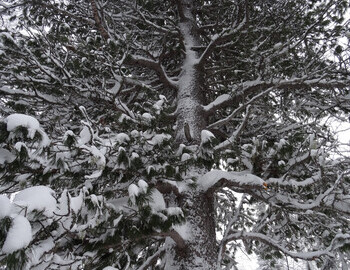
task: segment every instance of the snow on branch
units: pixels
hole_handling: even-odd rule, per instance
[[[204,111],[207,112],[215,111],[218,107],[221,107],[227,105],[232,102],[232,96],[231,96],[228,94],[225,94],[218,96],[214,101],[209,104],[205,106],[203,106]]]
[[[38,91],[33,92],[17,89],[11,88],[7,86],[4,86],[0,87],[0,93],[2,93],[6,95],[18,96],[27,97],[35,97],[40,99],[46,102],[53,104],[63,104],[61,101],[50,95],[41,93]]]
[[[321,175],[319,174],[315,175],[315,176],[307,178],[306,179],[301,181],[297,181],[293,179],[287,179],[286,176],[285,176],[278,178],[270,178],[267,180],[266,181],[268,185],[276,184],[277,185],[282,186],[299,187],[303,187],[311,185],[320,180]]]
[[[178,34],[178,32],[171,29],[168,29],[150,21],[150,19],[147,19],[144,13],[143,14],[140,10],[136,9],[136,11],[139,15],[140,17],[143,21],[144,22],[150,26],[156,29],[160,32],[167,33],[176,34],[174,35]],[[126,15],[126,17],[130,17],[134,19],[139,19],[129,15]],[[155,17],[154,19],[156,20],[160,18]]]
[[[134,65],[143,67],[148,68],[155,71],[158,74],[159,78],[163,84],[170,87],[174,89],[177,89],[177,83],[170,78],[169,78],[161,64],[151,59],[146,58],[141,56],[131,55],[130,55],[125,59],[125,63],[130,65]]]
[[[42,6],[48,9],[51,9],[59,14],[67,16],[67,17],[75,19],[75,20],[83,22],[93,26],[95,25],[95,21],[87,17],[81,16],[60,8],[56,5],[50,3],[50,4],[45,1],[43,1],[39,4]]]
[[[158,258],[163,255],[163,254],[166,250],[166,248],[164,247],[162,247],[158,249],[152,256],[148,257],[146,261],[138,268],[138,270],[142,270],[149,269],[147,268],[154,264],[155,264]]]
[[[229,115],[225,118],[221,119],[218,121],[209,125],[207,128],[208,129],[216,128],[225,124],[232,120],[240,111],[256,101],[270,93],[272,91],[278,89],[292,90],[297,88],[308,87],[317,87],[327,89],[345,87],[350,82],[347,80],[342,81],[338,80],[328,80],[321,77],[310,79],[306,76],[301,78],[295,78],[287,80],[277,79],[269,81],[264,81],[258,80],[245,82],[241,85],[236,88],[234,92],[237,92],[236,96],[232,96],[229,100],[228,96],[222,98],[218,98],[213,102],[203,107],[207,114],[213,114],[216,110],[228,105],[230,100],[234,100],[239,96],[246,96],[252,92],[258,91],[252,98],[237,108]]]
[[[334,184],[324,192],[320,194],[311,202],[302,202],[290,196],[284,194],[278,193],[273,194],[271,190],[269,193],[257,193],[253,191],[252,194],[269,203],[298,211],[316,210],[324,208],[329,209],[335,209],[335,210],[343,213],[350,214],[350,195],[345,195],[339,194],[335,192],[335,188],[339,185],[344,176],[349,173],[341,173],[338,177]],[[307,182],[301,184],[309,184],[308,182],[312,180],[307,180]],[[291,181],[291,185],[296,182]],[[267,180],[266,182],[268,183],[271,181]]]
[[[218,266],[220,266],[226,247],[226,243],[225,241],[230,233],[230,230],[234,223],[237,222],[240,212],[243,206],[243,203],[246,198],[246,194],[243,194],[241,200],[240,198],[240,202],[236,208],[234,215],[232,216],[231,217],[226,228],[224,232],[223,239],[220,243],[219,247],[218,260]]]
[[[228,234],[227,238],[223,240],[227,243],[231,241],[243,239],[250,239],[257,240],[266,244],[279,250],[285,254],[293,258],[297,258],[305,260],[313,260],[322,256],[327,256],[334,257],[335,255],[331,252],[332,250],[332,245],[324,250],[313,251],[309,252],[293,252],[287,249],[281,245],[276,241],[265,235],[261,233],[251,232],[247,232],[239,231],[241,232],[236,232],[229,235]],[[350,239],[350,234],[346,237]]]
[[[246,15],[245,17],[241,23],[232,29],[228,29],[226,28],[222,30],[220,34],[217,34],[212,37],[211,41],[202,54],[199,59],[198,62],[199,65],[202,65],[205,61],[210,55],[217,46],[228,40],[233,36],[246,27],[248,20]]]
[[[245,172],[230,172],[218,170],[213,170],[203,175],[198,179],[197,183],[200,190],[206,191],[210,190],[214,190],[220,187],[236,187],[254,189],[258,189],[265,188],[266,184],[261,178],[249,173]]]
[[[5,93],[3,94],[13,95],[17,95],[28,96],[32,97],[36,95],[32,92],[30,92],[22,90],[11,88],[7,86],[3,86],[1,87],[0,88],[0,92]]]
[[[23,114],[19,114],[15,113],[8,116],[4,119],[4,121],[7,125],[7,131],[11,132],[15,132],[15,130],[19,127],[21,127],[26,128],[28,132],[27,137],[33,140],[36,134],[36,133],[40,134],[41,138],[39,145],[41,147],[47,147],[50,143],[51,142],[48,136],[45,131],[41,128],[40,124],[37,119],[31,116]]]
[[[246,115],[243,121],[239,127],[233,133],[230,138],[229,138],[218,145],[214,148],[217,152],[217,150],[222,150],[228,147],[234,143],[240,135],[242,131],[245,127],[247,123],[251,112],[250,108],[251,108],[249,104],[246,109]]]
[[[207,127],[209,129],[215,128],[224,124],[225,124],[235,117],[237,113],[241,111],[243,109],[257,100],[271,92],[271,91],[275,89],[274,87],[271,87],[258,94],[252,98],[247,102],[243,104],[237,108],[228,116],[212,124]]]
[[[175,230],[172,230],[168,232],[161,233],[158,235],[165,237],[169,237],[175,242],[177,247],[180,249],[185,249],[186,247],[186,243],[184,238],[180,233]]]

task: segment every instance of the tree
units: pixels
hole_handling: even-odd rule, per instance
[[[305,260],[321,269],[340,266],[347,270],[350,242],[349,222],[350,206],[348,158],[338,153],[338,143],[330,122],[346,122],[349,111],[349,23],[344,17],[349,5],[347,0],[252,1],[246,0],[196,1],[190,0],[141,0],[129,1],[69,0],[65,1],[9,0],[0,4],[1,15],[17,23],[13,30],[3,28],[0,33],[1,114],[0,183],[0,229],[1,263],[11,269],[235,269],[235,251],[240,248],[256,253],[264,264],[273,267],[283,257]]]

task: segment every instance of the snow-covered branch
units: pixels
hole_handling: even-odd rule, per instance
[[[136,10],[136,11],[142,20],[144,22],[150,26],[156,29],[160,32],[167,33],[178,34],[178,32],[171,29],[166,28],[157,24],[152,22],[150,19],[146,18],[146,15],[139,10]],[[138,18],[130,15],[130,17],[137,20]],[[155,19],[157,19],[156,17]]]
[[[214,50],[217,46],[223,43],[231,38],[238,33],[247,26],[248,21],[247,16],[245,16],[241,23],[234,28],[232,29],[225,29],[219,34],[214,35],[211,40],[211,41],[202,54],[199,59],[198,62],[199,65],[203,65],[203,64]]]
[[[38,91],[33,92],[10,88],[7,86],[4,86],[0,87],[0,93],[4,94],[5,95],[17,96],[26,97],[34,97],[44,101],[51,104],[63,104],[62,102],[58,100],[54,97],[50,95],[41,93]]]
[[[322,77],[313,79],[309,79],[306,77],[304,78],[295,78],[288,80],[275,79],[270,81],[262,81],[260,80],[244,82],[243,85],[237,87],[234,91],[235,95],[231,96],[226,95],[218,98],[213,102],[203,107],[207,114],[212,114],[218,109],[230,104],[229,100],[233,101],[238,100],[243,96],[250,94],[255,94],[255,95],[239,107],[234,110],[229,116],[209,125],[207,128],[210,129],[215,128],[224,124],[230,121],[244,108],[270,93],[272,91],[278,89],[291,90],[301,88],[309,87],[310,89],[314,87],[326,89],[331,89],[345,87],[349,83],[348,80],[327,80]]]
[[[275,193],[271,191],[264,193],[257,191],[252,190],[251,194],[258,197],[271,204],[290,209],[297,211],[317,210],[324,209],[331,209],[348,214],[350,214],[350,196],[348,195],[337,194],[336,192],[333,192],[339,184],[343,178],[345,174],[341,174],[337,179],[333,185],[325,191],[317,196],[312,202],[301,202],[291,196],[285,194],[279,193]],[[309,184],[308,182],[312,180],[307,180],[307,182],[301,184]],[[290,183],[291,187],[294,182],[291,181]],[[266,181],[268,184],[269,180]]]
[[[155,264],[158,258],[161,257],[166,250],[166,248],[164,247],[160,247],[153,255],[149,257],[145,261],[138,269],[139,270],[145,270],[152,265]]]
[[[95,25],[95,24],[94,20],[90,19],[90,18],[78,15],[68,11],[64,9],[59,8],[58,5],[50,4],[49,5],[48,1],[44,1],[46,2],[42,2],[39,4],[48,9],[52,9],[53,11],[65,16],[72,18],[78,21],[80,21],[86,23],[90,25]]]
[[[176,244],[176,245],[179,249],[183,249],[186,248],[186,243],[185,241],[179,233],[175,230],[170,230],[172,231],[160,233],[159,235],[165,237],[170,237]]]
[[[208,191],[212,192],[219,188],[226,187],[235,187],[247,189],[263,189],[266,184],[261,178],[247,172],[232,172],[217,170],[212,170],[199,178],[197,182],[198,186],[198,189],[208,192]]]
[[[164,85],[176,90],[177,88],[177,83],[170,78],[169,78],[161,64],[153,60],[140,56],[133,55],[129,55],[125,60],[125,64],[138,66],[151,69],[152,70],[156,72],[159,77],[159,78]]]
[[[215,112],[216,110],[225,106],[228,106],[233,100],[231,95],[227,94],[223,94],[223,95],[218,96],[214,101],[205,106],[203,106],[204,111],[208,114],[212,112]]]
[[[332,253],[332,248],[330,247],[324,250],[313,251],[307,252],[293,252],[289,250],[283,246],[273,239],[261,233],[251,232],[247,232],[239,231],[241,232],[236,232],[229,235],[228,234],[227,238],[223,240],[227,243],[235,240],[250,239],[257,240],[266,244],[279,250],[285,254],[293,258],[297,258],[305,260],[313,260],[322,256],[328,256],[332,257],[336,256]]]
[[[221,119],[218,121],[212,124],[211,124],[206,128],[211,129],[212,129],[225,124],[233,119],[237,114],[239,112],[243,109],[247,107],[249,105],[258,100],[269,93],[273,90],[274,90],[274,87],[269,87],[271,88],[268,88],[264,91],[258,94],[252,98],[244,104],[243,104],[234,110],[230,115],[225,118]]]
[[[282,186],[299,187],[303,187],[311,185],[320,180],[320,176],[318,173],[318,175],[311,177],[305,179],[301,181],[297,181],[293,179],[288,179],[288,178],[284,176],[280,178],[270,178],[266,180],[266,183],[269,185],[278,184],[276,185]]]
[[[246,196],[247,195],[243,194],[239,204],[238,205],[235,210],[235,212],[228,223],[223,236],[223,240],[220,243],[218,257],[218,268],[220,268],[220,267],[224,252],[225,252],[227,242],[224,240],[229,236],[231,229],[231,228],[238,219],[240,212],[243,206],[243,203],[246,198]]]
[[[247,123],[251,112],[250,107],[251,109],[250,105],[248,105],[246,110],[246,114],[244,119],[240,126],[236,129],[230,137],[226,140],[214,147],[215,150],[217,151],[225,149],[230,146],[235,142],[242,132],[245,127]]]

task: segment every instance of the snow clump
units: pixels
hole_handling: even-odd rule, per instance
[[[6,163],[10,163],[14,161],[16,157],[15,156],[15,155],[11,153],[11,152],[6,149],[2,148],[0,148],[0,165],[4,165]]]
[[[33,210],[39,211],[43,211],[44,215],[48,216],[48,217],[52,216],[57,207],[57,203],[54,196],[55,192],[51,188],[44,186],[35,186],[33,187],[27,188],[19,192],[15,197],[13,201],[16,206],[21,207],[26,207],[28,212],[35,211]]]
[[[11,226],[7,234],[6,239],[2,248],[2,252],[6,253],[4,254],[9,254],[26,247],[28,246],[32,239],[32,229],[28,219],[20,215],[17,215],[13,218]]]
[[[201,140],[202,144],[204,144],[209,141],[209,142],[212,141],[213,138],[215,138],[214,134],[207,130],[202,130],[201,133]]]
[[[28,138],[33,139],[34,139],[36,132],[38,132],[41,136],[42,137],[41,142],[41,146],[45,147],[49,145],[50,141],[47,135],[40,127],[38,120],[31,116],[30,116],[23,114],[19,114],[15,113],[17,114],[12,114],[8,116],[4,119],[4,121],[7,125],[7,131],[11,132],[12,131],[19,127],[23,127],[27,129],[28,131]]]
[[[10,215],[11,211],[11,203],[9,199],[6,195],[0,195],[0,220],[5,217]]]
[[[139,189],[137,185],[133,184],[131,184],[128,188],[128,192],[130,200],[133,203],[131,204],[135,204],[136,202],[136,198],[139,194]]]

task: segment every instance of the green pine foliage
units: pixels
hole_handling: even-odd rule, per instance
[[[109,266],[115,269],[172,269],[171,254],[181,269],[194,269],[194,264],[201,259],[211,264],[198,269],[236,269],[235,255],[239,249],[258,256],[262,269],[279,269],[285,257],[310,261],[309,265],[323,269],[328,266],[345,267],[350,259],[349,158],[341,154],[333,122],[346,123],[349,112],[349,50],[350,24],[346,16],[349,9],[348,1],[340,0],[252,1],[248,0],[192,1],[135,0],[131,1],[70,0],[64,1],[6,0],[0,6],[0,13],[4,20],[0,28],[0,193],[0,199],[12,206],[10,211],[0,209],[0,269],[103,269]],[[13,221],[17,215],[24,216],[31,226],[31,240],[8,252],[3,251],[10,230],[15,228]],[[237,178],[221,178],[205,191],[200,179],[213,169],[229,172]],[[33,198],[42,197],[45,205],[36,204],[28,197],[22,202],[16,201],[16,195],[32,187],[40,188],[41,193],[32,193]],[[254,176],[265,184],[258,187],[245,184]],[[28,122],[10,122],[8,117],[15,114]],[[211,247],[215,258],[204,258]],[[190,23],[190,31],[185,31],[186,23]],[[245,174],[247,179],[234,181]],[[184,135],[187,123],[190,133]],[[189,83],[186,79],[189,74],[193,80]]]

